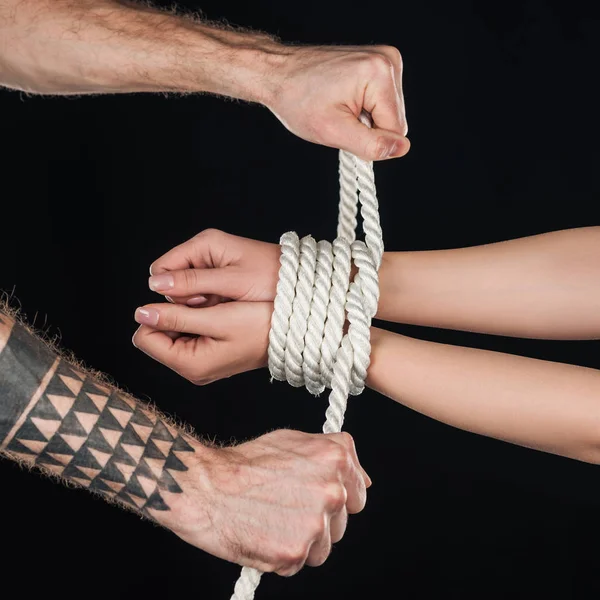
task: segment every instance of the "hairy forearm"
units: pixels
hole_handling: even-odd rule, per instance
[[[476,247],[436,251],[386,253],[381,269],[381,297],[377,318],[390,321],[513,336],[553,339],[591,339],[600,337],[600,226],[561,231]]]
[[[198,471],[204,455],[211,451],[151,407],[116,389],[71,363],[7,313],[0,310],[0,452],[8,457],[101,495],[176,531],[190,501],[187,496],[191,485],[196,490],[203,477]]]
[[[372,327],[372,359],[367,382],[370,387],[412,409],[458,428],[540,450],[593,463],[600,463],[600,372],[587,368],[538,360],[500,353],[416,340]]]
[[[186,92],[209,92],[262,103],[275,93],[275,77],[268,77],[284,53],[283,47],[264,34],[233,31],[207,25],[198,20],[157,10],[142,4],[112,0],[4,0],[0,6],[0,85],[35,93],[66,94],[167,91]]]

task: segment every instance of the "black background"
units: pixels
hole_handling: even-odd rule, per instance
[[[0,91],[1,188],[0,288],[15,295],[29,319],[56,335],[88,365],[108,373],[126,389],[220,440],[242,440],[281,426],[319,432],[326,404],[282,383],[270,385],[267,371],[252,372],[198,389],[131,346],[134,307],[156,299],[147,288],[148,265],[162,253],[208,226],[272,242],[289,229],[331,240],[336,232],[337,153],[293,137],[265,108],[204,96],[139,95],[83,98],[41,98]],[[412,150],[406,158],[375,165],[386,248],[413,250],[466,246],[572,227],[599,224],[598,59],[599,14],[589,3],[530,0],[516,3],[474,2],[307,2],[208,0],[180,4],[203,9],[208,17],[279,34],[286,41],[349,44],[388,43],[401,49],[405,63],[404,82]],[[422,416],[368,390],[349,404],[345,428],[354,435],[362,462],[374,480],[366,510],[351,520],[347,534],[321,569],[305,569],[295,578],[264,577],[256,599],[276,598],[590,598],[599,598],[598,557],[600,491],[599,468],[462,432]],[[239,568],[203,553],[161,530],[82,491],[72,491],[5,461],[0,465],[4,586],[13,577],[25,599],[49,594],[64,598],[229,598]],[[597,342],[543,342],[385,325],[408,335],[600,368]]]

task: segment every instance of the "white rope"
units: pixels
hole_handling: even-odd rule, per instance
[[[383,253],[383,245],[372,163],[366,162],[347,152],[339,151],[340,198],[337,237],[333,244],[326,241],[317,242],[309,235],[300,240],[294,231],[281,235],[281,263],[269,338],[268,358],[271,377],[298,387],[305,385],[312,394],[318,395],[326,388],[331,388],[323,433],[341,432],[348,395],[358,395],[363,391],[370,360],[370,324],[376,312],[379,296],[378,273]],[[261,575],[260,571],[244,567],[235,587],[231,600],[253,600]],[[357,213],[359,200],[366,242],[356,240]],[[352,259],[358,270],[354,279],[350,281]],[[371,127],[370,117],[363,113],[360,122]],[[349,322],[348,332],[344,334],[346,314]]]

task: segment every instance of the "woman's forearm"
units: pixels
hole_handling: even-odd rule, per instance
[[[448,250],[416,252],[390,252],[385,254],[380,273],[381,291],[378,318],[390,321],[511,336],[553,339],[591,339],[600,337],[600,227],[589,227],[555,232],[481,246]]]
[[[0,85],[35,93],[66,94],[155,91],[208,92],[259,102],[267,99],[272,81],[267,75],[279,56],[284,54],[283,48],[266,35],[231,31],[211,26],[188,17],[179,16],[142,5],[114,0],[7,0],[0,5]]]
[[[453,346],[412,339],[372,327],[372,351],[367,383],[372,388],[412,409],[455,427],[520,445],[592,463],[600,463],[600,372],[587,368],[532,359],[500,353]]]

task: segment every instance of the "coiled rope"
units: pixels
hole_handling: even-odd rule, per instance
[[[383,253],[383,244],[372,164],[344,151],[339,152],[340,201],[337,237],[332,244],[326,241],[317,242],[309,235],[300,240],[295,232],[286,232],[280,238],[281,252],[279,276],[269,337],[268,362],[272,378],[290,383],[294,387],[306,386],[311,394],[318,395],[326,388],[331,388],[323,433],[341,432],[348,395],[358,395],[363,391],[370,360],[370,326],[377,309],[379,296],[378,273]],[[253,600],[262,574],[259,570],[244,567],[234,589],[231,600]],[[365,241],[356,240],[357,212],[360,201]],[[359,118],[364,125],[371,127],[370,117],[364,111]],[[358,271],[350,282],[352,259]],[[349,323],[348,330],[344,333],[346,314]]]

